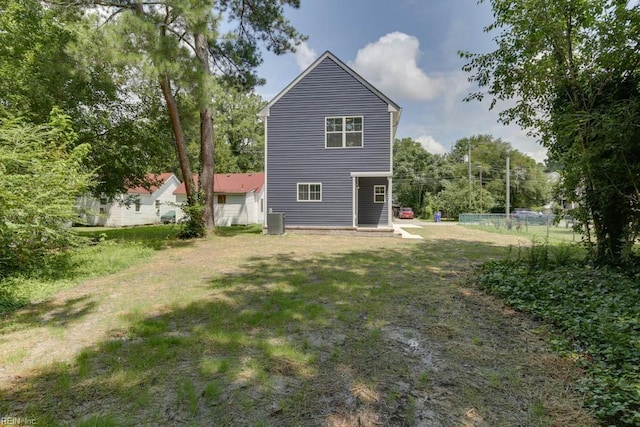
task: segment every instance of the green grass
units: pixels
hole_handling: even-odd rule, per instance
[[[463,284],[472,266],[487,257],[507,256],[507,247],[459,240],[409,242],[391,238],[338,236],[264,236],[257,230],[233,228],[189,247],[169,248],[158,261],[94,290],[92,316],[103,315],[114,326],[75,356],[59,364],[41,366],[1,391],[0,413],[10,413],[15,406],[25,414],[39,414],[45,425],[152,425],[165,424],[210,425],[409,424],[437,414],[440,425],[463,424],[469,413],[480,414],[488,425],[532,424],[533,415],[540,425],[561,424],[568,418],[589,425],[589,419],[567,393],[570,367],[558,377],[546,375],[547,363],[556,368],[563,363],[542,351],[530,354],[522,338],[530,327],[523,320],[504,315],[500,307]],[[131,244],[124,237],[112,246],[126,248]],[[137,245],[153,252],[153,245]],[[12,356],[17,362],[23,355],[17,352]],[[66,334],[70,324],[59,325]]]
[[[114,228],[98,227],[75,227],[74,230],[79,235],[92,239],[97,242],[107,241],[121,243],[130,243],[134,242],[157,250],[180,245],[185,243],[178,240],[179,226],[171,224],[165,225],[156,225]]]
[[[115,273],[133,265],[142,263],[158,250],[190,243],[176,240],[177,230],[174,226],[147,226],[115,229],[102,229],[85,228],[76,230],[79,235],[94,240],[94,244],[82,246],[51,257],[39,268],[5,278],[0,281],[0,316],[32,303],[41,303],[46,306],[46,300],[61,290],[72,287],[85,280]]]
[[[480,230],[505,235],[521,237],[539,242],[546,242],[551,244],[564,242],[569,243],[574,242],[579,243],[581,240],[581,234],[575,232],[570,228],[559,227],[553,226],[547,227],[543,225],[531,225],[526,227],[507,229],[503,227],[487,226],[482,226],[464,225],[465,229]]]

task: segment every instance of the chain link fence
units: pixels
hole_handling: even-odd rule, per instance
[[[526,235],[549,239],[556,241],[575,241],[580,240],[580,235],[573,230],[574,220],[568,216],[557,221],[554,215],[550,215],[535,213],[529,213],[515,212],[507,218],[506,214],[490,214],[470,213],[460,214],[459,219],[459,224],[494,228]]]
[[[493,226],[497,228],[513,229],[514,228],[519,229],[526,228],[530,226],[543,226],[547,227],[554,226],[560,226],[568,228],[572,225],[563,220],[562,223],[555,224],[555,216],[550,214],[520,214],[517,212],[510,215],[508,220],[506,214],[482,213],[470,213],[460,214],[459,219],[460,224],[488,226]]]

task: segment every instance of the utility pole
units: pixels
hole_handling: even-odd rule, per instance
[[[507,154],[506,161],[506,217],[507,221],[509,221],[510,213],[510,158],[509,154]]]
[[[472,213],[472,192],[473,192],[471,176],[471,149],[470,140],[468,143],[468,170],[469,192],[469,213]]]
[[[483,205],[482,201],[483,197],[483,188],[482,181],[483,183],[482,174],[482,167],[481,165],[479,169],[480,187],[480,212],[482,215],[483,211]]]

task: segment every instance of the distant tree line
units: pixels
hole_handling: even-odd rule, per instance
[[[439,155],[428,153],[420,143],[409,138],[397,139],[394,143],[394,196],[398,204],[412,207],[417,214],[425,218],[431,218],[435,211],[440,210],[446,217],[457,218],[462,213],[487,213],[496,212],[505,213],[506,205],[506,160],[508,155],[510,162],[510,206],[517,208],[539,208],[551,201],[551,184],[545,172],[545,166],[537,163],[531,158],[515,149],[508,143],[488,135],[478,135],[461,139],[456,142],[450,153]]]

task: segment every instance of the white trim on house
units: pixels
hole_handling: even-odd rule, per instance
[[[311,202],[309,203],[318,202],[322,202],[322,183],[316,182],[301,182],[296,184],[296,196],[297,202],[305,202],[303,203]],[[319,186],[319,199],[311,199],[311,185],[315,185]],[[308,186],[307,190],[307,194],[310,199],[300,199],[300,186]]]
[[[265,178],[263,186],[263,190],[264,194],[263,196],[264,200],[264,206],[267,207],[268,187],[267,189],[268,181],[267,177],[268,175],[268,158],[267,154],[268,142],[268,125],[267,127],[268,117],[264,116],[262,119],[264,123],[264,172]],[[267,223],[267,213],[268,215],[267,209],[263,209],[263,218],[262,222],[265,226]]]
[[[388,172],[384,171],[386,172],[351,172],[350,176],[353,177],[365,177],[363,178],[372,177],[390,177],[392,176],[392,172]]]
[[[393,220],[393,200],[392,198],[393,180],[392,176],[388,176],[390,177],[387,177],[388,189],[387,193],[388,209],[388,224],[392,226]]]
[[[402,109],[394,102],[357,73],[345,64],[329,51],[327,51],[317,59],[305,70],[299,75],[262,109],[257,115],[261,117],[268,117],[270,114],[270,107],[280,100],[285,95],[305,77],[319,65],[324,59],[329,58],[371,91],[388,104],[388,110],[394,115],[394,124],[392,127],[394,130],[394,135],[397,128]]]
[[[390,116],[390,162],[389,169],[391,174],[388,178],[388,191],[387,200],[389,201],[388,206],[388,223],[392,225],[393,217],[393,184],[392,179],[394,171],[393,163],[394,155],[394,145],[395,135],[397,128],[398,123],[401,113],[401,111],[398,112],[395,118],[396,122],[394,124],[394,113],[389,108]]]
[[[352,203],[352,207],[353,227],[357,227],[358,217],[358,209],[357,211],[358,199],[357,201],[359,187],[358,186],[358,177],[357,177],[352,174],[351,173],[353,185]]]
[[[373,202],[376,203],[385,203],[387,199],[386,194],[386,187],[388,186],[382,185],[374,185],[373,188]],[[382,200],[378,200],[378,196],[382,196]],[[383,190],[381,192],[377,191],[379,190]]]
[[[393,171],[393,161],[394,138],[395,132],[393,126],[393,114],[394,113],[390,112],[390,155],[389,159],[390,159],[389,169],[392,173]]]
[[[353,116],[328,116],[324,118],[325,126],[325,149],[339,149],[364,148],[364,117],[355,115]],[[329,131],[327,128],[327,121],[331,119],[341,119],[341,131]],[[341,146],[328,146],[328,138],[326,137],[330,134],[341,134]],[[347,119],[360,119],[360,131],[347,131]],[[360,133],[360,145],[347,145],[347,134],[353,134]]]

